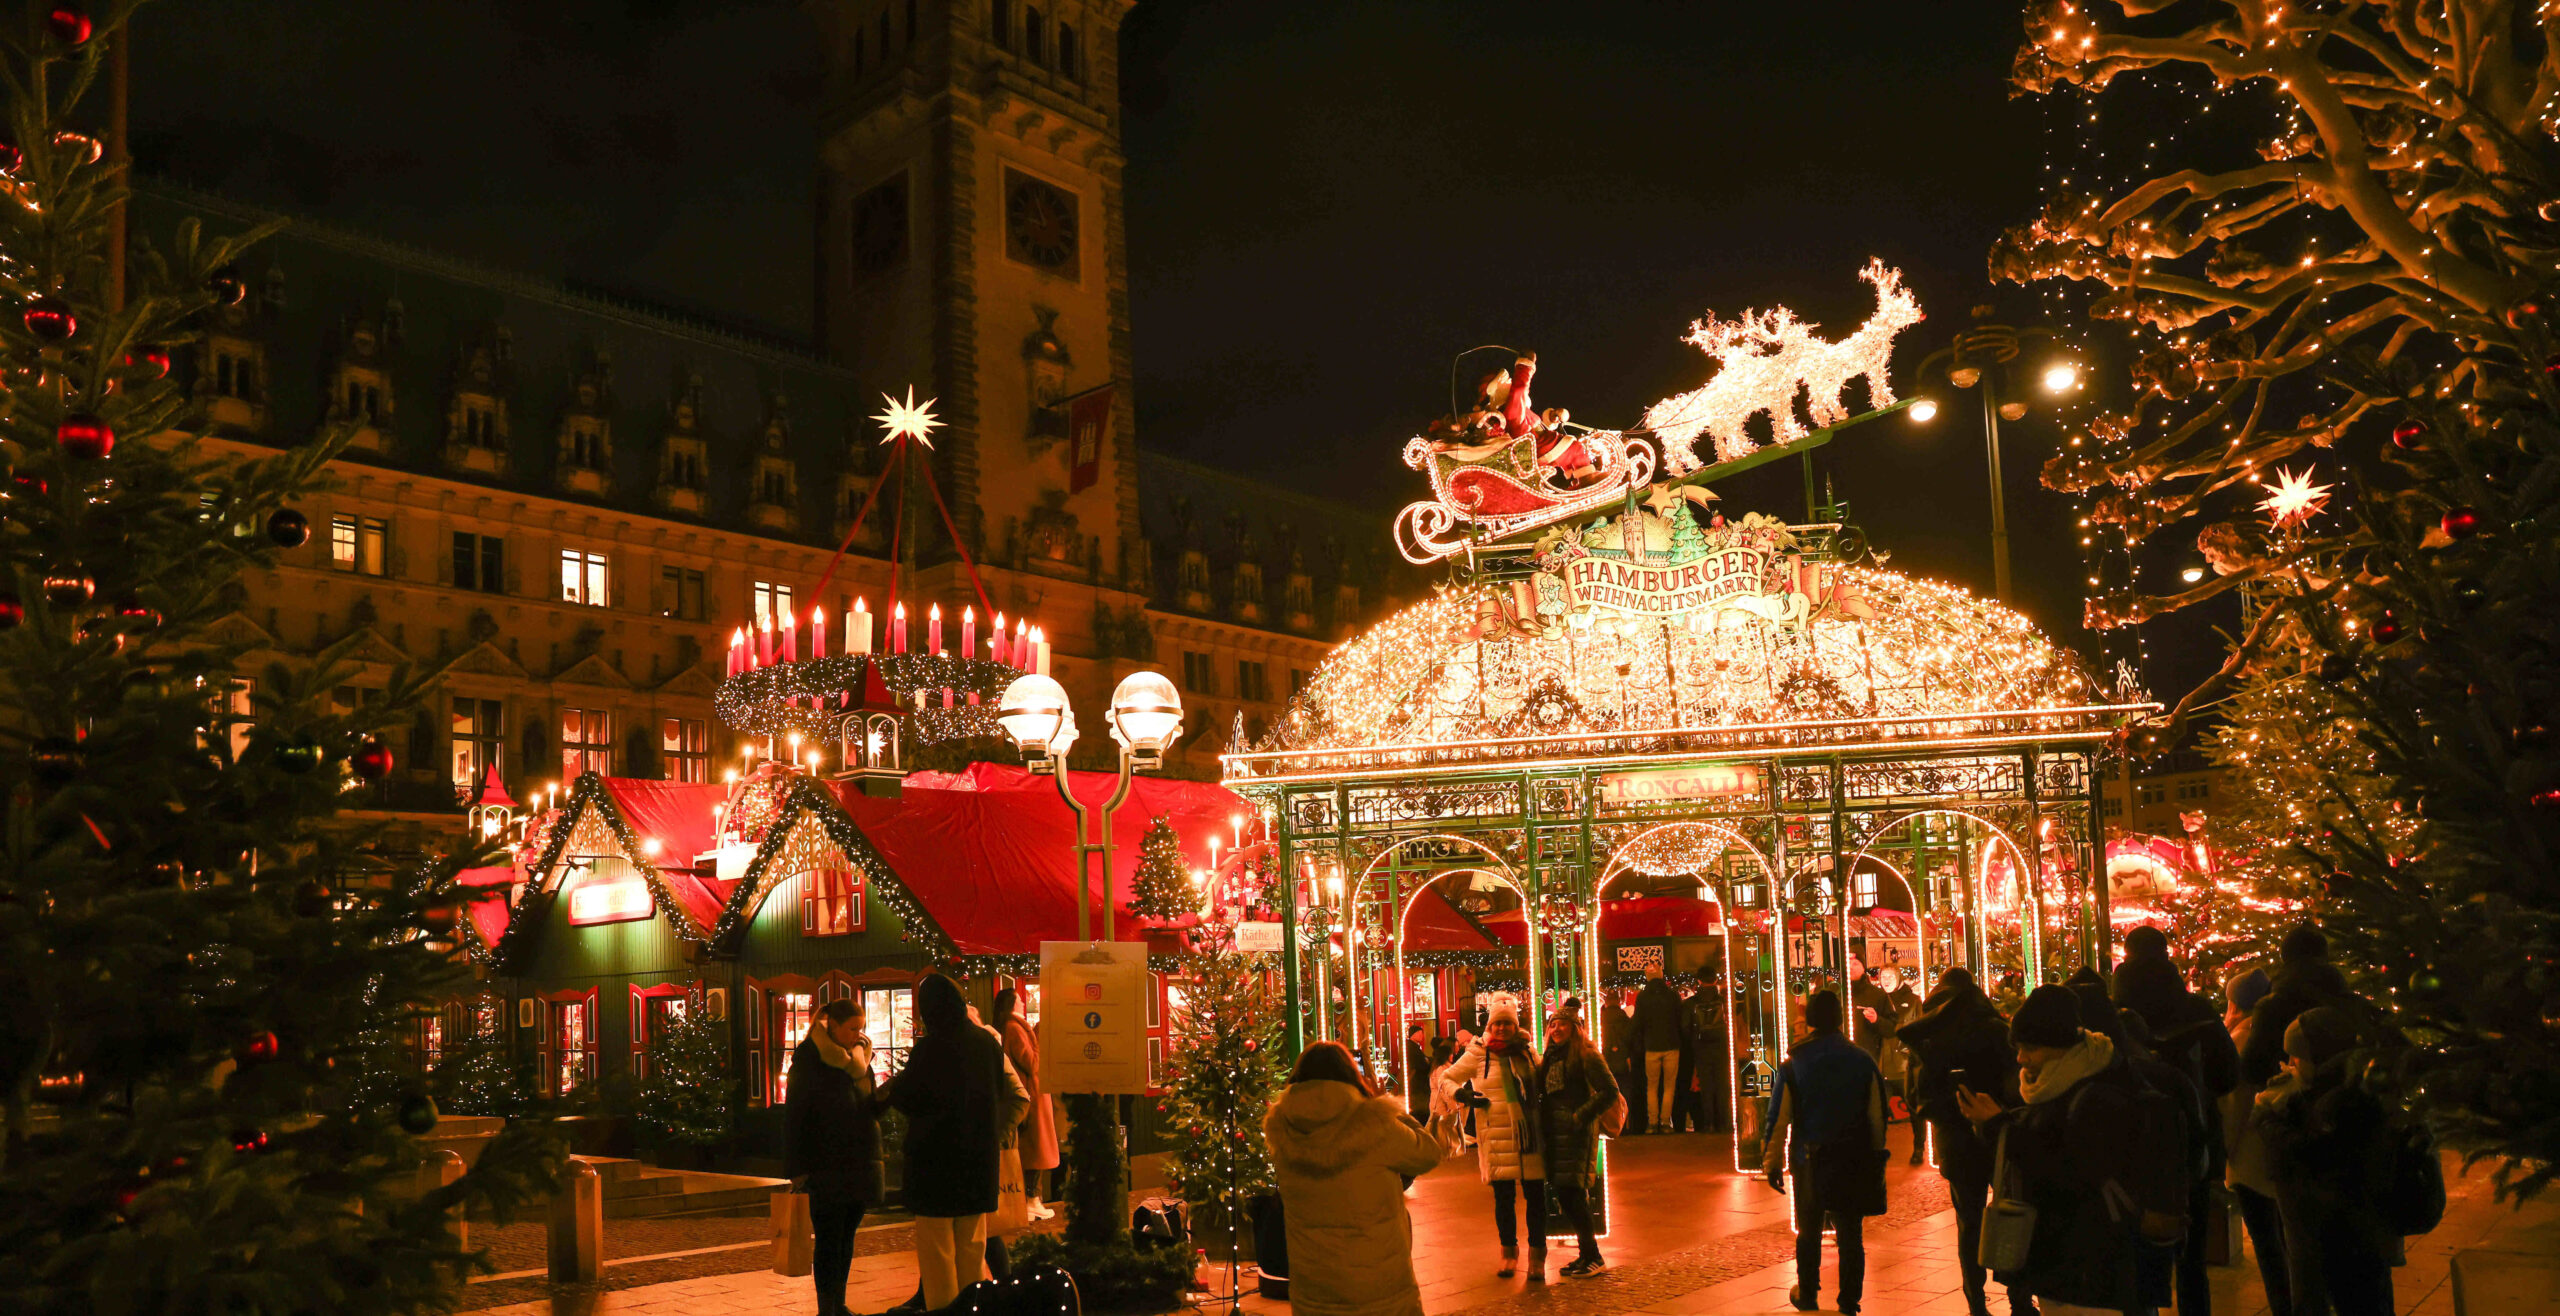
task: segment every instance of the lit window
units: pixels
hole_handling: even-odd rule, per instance
[[[502,739],[501,703],[495,700],[454,697],[451,702],[450,734],[452,745],[452,780],[458,789],[473,790],[491,767],[499,767]]]
[[[561,554],[561,577],[562,599],[569,603],[600,607],[608,605],[607,582],[607,557],[603,554],[565,548]]]
[[[564,708],[562,712],[562,771],[565,778],[573,779],[589,771],[608,776],[611,770],[610,732],[610,715],[604,710]]]
[[[788,1080],[794,1049],[808,1030],[814,1013],[814,997],[805,993],[777,992],[770,995],[772,1022],[769,1047],[773,1054],[769,1104],[782,1105],[786,1101]]]
[[[553,1094],[565,1096],[585,1086],[594,1076],[594,1033],[591,1002],[583,1000],[552,1002],[552,1047],[554,1062],[551,1073]]]
[[[708,747],[706,723],[700,720],[665,717],[662,721],[661,748],[666,780],[699,784],[708,781]]]
[[[847,935],[863,929],[862,891],[858,878],[849,865],[831,865],[802,874],[802,931],[805,936],[830,936]]]
[[[331,532],[332,562],[338,569],[361,574],[380,576],[386,574],[388,526],[383,518],[340,515],[333,517]]]
[[[791,585],[756,580],[753,584],[752,599],[753,615],[759,628],[778,630],[787,628],[792,624],[794,612],[794,593]]]

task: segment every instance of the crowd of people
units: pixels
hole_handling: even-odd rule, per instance
[[[2323,934],[2307,922],[2285,937],[2278,960],[2222,983],[2220,1007],[2193,987],[2156,928],[2134,928],[2112,976],[2086,967],[2065,982],[1994,996],[1962,967],[1943,971],[1923,999],[1896,1000],[1899,984],[1854,977],[1803,1000],[1800,1033],[1776,1072],[1758,1139],[1768,1183],[1791,1194],[1797,1241],[1795,1307],[1817,1309],[1826,1231],[1837,1243],[1836,1310],[1860,1311],[1864,1285],[1863,1219],[1885,1213],[1895,1088],[1910,1107],[1915,1162],[1931,1146],[1953,1202],[1964,1296],[1974,1316],[1988,1316],[1994,1283],[2014,1316],[2211,1311],[2206,1266],[2240,1222],[2274,1316],[2387,1316],[2403,1238],[2432,1230],[2445,1202],[2440,1164],[2426,1134],[2372,1095],[2356,1065],[2377,1017],[2328,960]],[[1598,1139],[1677,1124],[1699,1060],[1701,990],[1685,1002],[1656,972],[1636,995],[1616,1048],[1594,1040],[1583,1001],[1567,998],[1534,1041],[1514,1002],[1494,999],[1478,1033],[1408,1037],[1406,1098],[1389,1097],[1338,1042],[1309,1045],[1262,1123],[1287,1221],[1292,1307],[1309,1316],[1420,1316],[1405,1195],[1415,1178],[1469,1151],[1493,1205],[1500,1277],[1525,1273],[1543,1284],[1551,1218],[1579,1239],[1567,1279],[1602,1270],[1591,1189]],[[1058,1161],[1053,1117],[1037,1087],[1036,1037],[1000,995],[993,1027],[980,1023],[950,980],[932,975],[916,991],[919,1036],[902,1071],[874,1084],[860,1009],[850,1000],[826,1004],[795,1054],[788,1089],[788,1172],[809,1196],[821,1316],[840,1314],[855,1228],[881,1196],[878,1110],[906,1115],[905,1205],[917,1218],[918,1310],[941,1310],[970,1281],[1004,1269],[999,1233],[1027,1228],[1024,1209],[998,1209]]]

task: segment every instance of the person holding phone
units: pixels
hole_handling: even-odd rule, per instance
[[[2003,1108],[2018,1106],[2018,1066],[2008,1038],[2008,1026],[1966,968],[1949,968],[1916,1014],[1898,1029],[1898,1040],[1910,1057],[1909,1093],[1916,1119],[1927,1119],[1938,1147],[1940,1172],[1947,1182],[1957,1222],[1960,1273],[1970,1316],[1988,1316],[1986,1273],[1979,1260],[1980,1221],[1992,1186],[1993,1148],[1959,1107],[1964,1094],[1981,1094]],[[2033,1312],[2034,1306],[2021,1289],[2009,1290],[2009,1305],[2014,1316]]]

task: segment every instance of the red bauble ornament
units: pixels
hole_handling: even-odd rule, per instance
[[[2546,812],[2560,812],[2560,789],[2539,791],[2530,797],[2530,803],[2536,808]]]
[[[167,348],[154,345],[142,347],[126,354],[123,363],[146,373],[146,378],[150,380],[166,379],[172,365],[172,358]]]
[[[24,603],[12,592],[0,592],[0,630],[15,629],[24,622]]]
[[[23,152],[12,142],[0,139],[0,175],[14,175],[23,163]]]
[[[266,525],[266,532],[272,541],[284,548],[297,548],[308,542],[311,536],[310,524],[306,516],[297,510],[288,508],[279,510],[271,515]]]
[[[2386,612],[2375,619],[2371,625],[2369,633],[2374,642],[2386,645],[2394,642],[2402,635],[2402,626],[2392,614]]]
[[[164,618],[137,594],[127,593],[120,598],[116,605],[116,611],[126,630],[137,631],[157,629]]]
[[[2391,437],[2394,445],[2406,450],[2413,450],[2421,446],[2421,441],[2426,432],[2426,426],[2420,421],[2413,418],[2404,420],[2394,427]]]
[[[246,283],[235,267],[227,265],[217,269],[208,277],[207,288],[220,306],[237,306],[246,296]]]
[[[67,455],[77,460],[90,461],[100,460],[110,455],[115,444],[115,435],[110,425],[102,418],[90,413],[72,413],[57,425],[57,443]]]
[[[73,151],[83,156],[85,164],[95,164],[102,160],[104,152],[103,143],[97,138],[71,130],[58,130],[51,139],[56,147]]]
[[[67,46],[80,46],[89,41],[94,33],[94,23],[88,13],[77,5],[59,4],[51,9],[46,18],[47,27],[56,40]]]
[[[233,1132],[231,1136],[231,1144],[235,1153],[246,1155],[255,1153],[265,1150],[269,1143],[268,1135],[261,1129],[244,1129]]]
[[[70,339],[77,331],[77,321],[71,307],[62,299],[48,295],[35,298],[26,307],[23,317],[27,329],[38,338],[50,342],[60,342]]]
[[[2442,529],[2448,537],[2457,540],[2468,539],[2478,532],[2481,519],[2476,509],[2466,505],[2448,509],[2441,518]]]
[[[250,1038],[241,1049],[241,1059],[245,1062],[256,1062],[273,1060],[281,1054],[281,1040],[272,1032],[263,1032]]]
[[[2554,356],[2546,359],[2545,370],[2547,375],[2560,376],[2560,356]]]
[[[366,738],[349,757],[350,766],[356,777],[371,782],[382,780],[392,769],[395,763],[392,751],[380,739]]]

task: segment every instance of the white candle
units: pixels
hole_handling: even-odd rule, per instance
[[[848,612],[846,632],[847,652],[854,655],[867,655],[872,652],[872,616],[867,607],[867,601],[858,597],[852,609]]]

